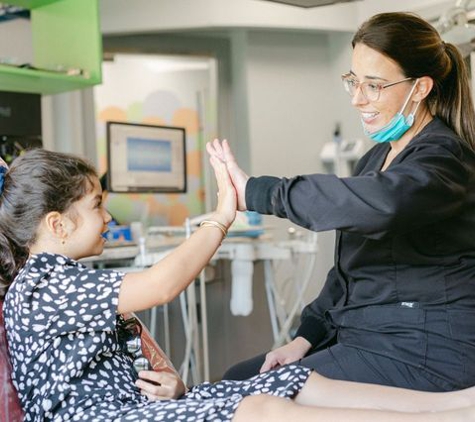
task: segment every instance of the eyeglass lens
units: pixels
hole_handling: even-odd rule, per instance
[[[378,101],[381,88],[380,85],[374,84],[370,85],[366,82],[359,82],[355,79],[351,77],[343,77],[342,79],[345,90],[349,93],[349,95],[353,97],[356,93],[356,92],[359,87],[363,95],[367,100],[372,101]]]

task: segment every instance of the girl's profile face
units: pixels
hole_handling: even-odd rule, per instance
[[[105,210],[102,200],[102,192],[98,178],[94,178],[92,187],[87,194],[73,204],[68,212],[73,223],[74,228],[66,240],[68,247],[68,256],[74,259],[78,259],[101,254],[104,246],[105,240],[102,234],[107,231],[107,225],[111,220],[110,214]]]

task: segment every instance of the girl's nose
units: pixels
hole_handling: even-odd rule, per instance
[[[112,219],[112,216],[111,215],[108,211],[104,209],[104,221],[107,225]]]

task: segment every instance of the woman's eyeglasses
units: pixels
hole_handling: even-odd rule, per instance
[[[373,102],[378,101],[381,91],[386,88],[396,85],[403,82],[409,81],[415,79],[409,77],[393,82],[384,84],[373,82],[365,81],[367,82],[360,82],[350,73],[346,73],[341,76],[344,88],[352,98],[354,96],[359,88],[366,100]]]
[[[137,374],[142,370],[150,370],[151,366],[148,360],[144,356],[142,351],[141,342],[142,325],[137,318],[133,317],[126,320],[122,315],[117,318],[117,330],[119,343],[123,352],[128,353],[133,359],[133,366]]]

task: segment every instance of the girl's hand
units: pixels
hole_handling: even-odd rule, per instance
[[[226,165],[237,195],[237,202],[238,210],[243,211],[247,210],[245,195],[246,185],[249,177],[238,165],[226,139],[221,142],[217,139],[212,142],[207,142],[206,147],[207,151],[211,157],[215,157],[226,163]]]
[[[212,155],[210,157],[210,162],[213,167],[218,187],[218,201],[215,214],[212,219],[215,219],[227,227],[229,227],[234,220],[236,215],[237,200],[236,199],[236,192],[231,180],[228,170],[224,161],[216,156]]]
[[[176,399],[182,396],[186,391],[186,387],[181,379],[176,375],[168,372],[148,371],[140,371],[139,378],[135,383],[138,388],[140,388],[142,394],[146,396],[151,400],[163,400]]]

